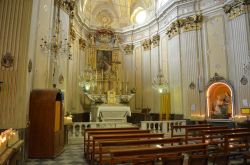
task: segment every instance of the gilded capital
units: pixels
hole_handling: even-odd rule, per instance
[[[72,22],[70,25],[70,37],[73,42],[76,38],[76,33],[74,29]]]
[[[58,0],[56,1],[57,5],[60,5],[58,6],[71,16],[74,15],[73,12],[76,5],[76,4],[75,0]]]
[[[226,13],[229,19],[233,19],[243,14],[247,13],[250,7],[250,0],[235,0],[233,3],[225,5],[223,8],[225,13]]]
[[[124,50],[126,55],[131,54],[133,53],[134,45],[132,44],[127,44],[126,46],[125,44]]]
[[[166,33],[170,39],[175,36],[183,32],[191,31],[196,30],[200,30],[202,24],[203,18],[201,14],[195,14],[197,15],[190,16],[183,18],[178,19],[175,21],[167,28]]]
[[[160,36],[161,35],[158,34],[154,35],[152,39],[153,47],[155,47],[159,46]]]
[[[85,49],[86,45],[86,41],[82,38],[80,38],[79,41],[79,46],[81,49]]]
[[[142,45],[144,49],[144,51],[150,50],[151,48],[151,40],[149,39],[145,39],[142,43]]]

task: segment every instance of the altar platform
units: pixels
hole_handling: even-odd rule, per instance
[[[127,122],[127,116],[131,116],[131,111],[129,106],[118,104],[102,104],[91,110],[92,120],[92,121],[101,122]]]

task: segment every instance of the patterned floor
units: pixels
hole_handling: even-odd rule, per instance
[[[54,159],[31,159],[27,160],[25,164],[28,165],[88,165],[84,159],[83,158],[83,144],[79,144],[81,145],[67,145],[65,146],[65,150],[61,155]],[[230,165],[242,165],[243,161],[243,159],[242,158],[238,158],[236,159],[230,160]],[[212,165],[211,161],[210,163],[209,161],[208,165]]]
[[[87,165],[87,164],[83,158],[83,146],[82,144],[80,145],[67,145],[65,146],[65,150],[61,155],[54,159],[29,159],[26,163],[26,165]]]

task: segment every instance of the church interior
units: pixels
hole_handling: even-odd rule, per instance
[[[117,165],[205,165],[250,164],[250,85],[247,81],[250,77],[250,0],[0,0],[0,165],[41,165],[59,164],[72,165]]]

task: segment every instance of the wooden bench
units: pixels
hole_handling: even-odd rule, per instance
[[[105,131],[88,131],[87,140],[85,140],[85,143],[88,143],[84,145],[84,152],[85,154],[84,154],[86,158],[86,154],[87,156],[89,150],[88,148],[91,144],[92,146],[92,139],[91,137],[95,135],[102,135],[117,134],[123,135],[126,134],[131,134],[146,133],[150,133],[150,130],[118,130],[120,131],[116,130],[109,130]]]
[[[153,161],[159,158],[162,158],[169,157],[169,155],[173,154],[177,155],[175,154],[188,152],[195,153],[202,153],[202,155],[206,155],[207,153],[207,144],[203,143],[199,144],[187,145],[174,146],[162,147],[152,147],[136,148],[122,149],[110,150],[111,157],[109,165],[113,165],[119,163],[136,163],[138,162],[147,160],[148,161]]]
[[[224,143],[225,137],[224,139],[225,134],[236,133],[245,132],[249,132],[250,130],[247,128],[235,128],[231,129],[227,128],[229,129],[222,129],[208,130],[204,130],[201,132],[202,136],[202,143],[207,143],[209,145],[223,145]],[[209,150],[209,147],[208,148]]]
[[[163,133],[159,134],[155,133],[133,133],[131,134],[117,134],[99,135],[93,135],[92,138],[92,146],[89,141],[87,152],[87,159],[91,161],[92,159],[92,153],[96,153],[95,152],[96,147],[98,147],[97,142],[100,141],[120,140],[139,139],[137,140],[142,139],[159,138],[163,138],[164,136],[164,134]],[[92,149],[89,148],[93,147],[92,148]]]
[[[108,162],[110,159],[109,150],[110,150],[123,147],[125,146],[128,148],[135,147],[139,147],[155,145],[162,146],[169,144],[170,145],[175,145],[173,144],[181,145],[184,139],[182,138],[160,138],[156,139],[148,139],[130,140],[126,140],[120,141],[122,140],[116,141],[98,141],[99,146],[99,150],[94,152],[93,153],[92,160],[92,164],[95,164],[93,163],[95,160],[95,154],[99,154],[98,160],[97,160],[99,163],[101,165],[105,162]],[[106,155],[103,159],[103,155],[106,154]]]
[[[224,152],[228,154],[233,151],[239,150],[240,152],[243,148],[243,150],[248,151],[249,149],[249,144],[250,132],[239,132],[241,133],[225,134],[225,150]]]
[[[3,152],[1,156],[0,154],[0,165],[6,165],[13,164],[17,164],[17,161],[21,161],[22,159],[22,155],[21,151],[23,147],[24,143],[24,141],[22,140],[20,140],[17,142],[12,146],[6,149],[6,151],[4,151],[4,154]]]
[[[120,132],[118,131],[129,130],[139,130],[139,127],[124,127],[120,128],[89,128],[85,129],[84,134],[84,153],[86,152],[87,136],[88,132],[90,131],[94,132],[92,131],[98,132],[113,131]]]
[[[186,128],[185,137],[185,141],[187,145],[188,143],[188,141],[192,141],[196,140],[197,142],[197,140],[201,142],[202,140],[202,133],[200,133],[204,130],[210,130],[225,129],[228,127],[224,126],[212,126],[210,127],[200,127]]]
[[[181,130],[182,129],[186,130],[187,128],[202,127],[208,127],[212,125],[206,124],[199,124],[197,125],[172,125],[171,128],[171,137],[176,137],[185,136],[185,134],[181,135],[176,135],[173,133],[177,130]]]

